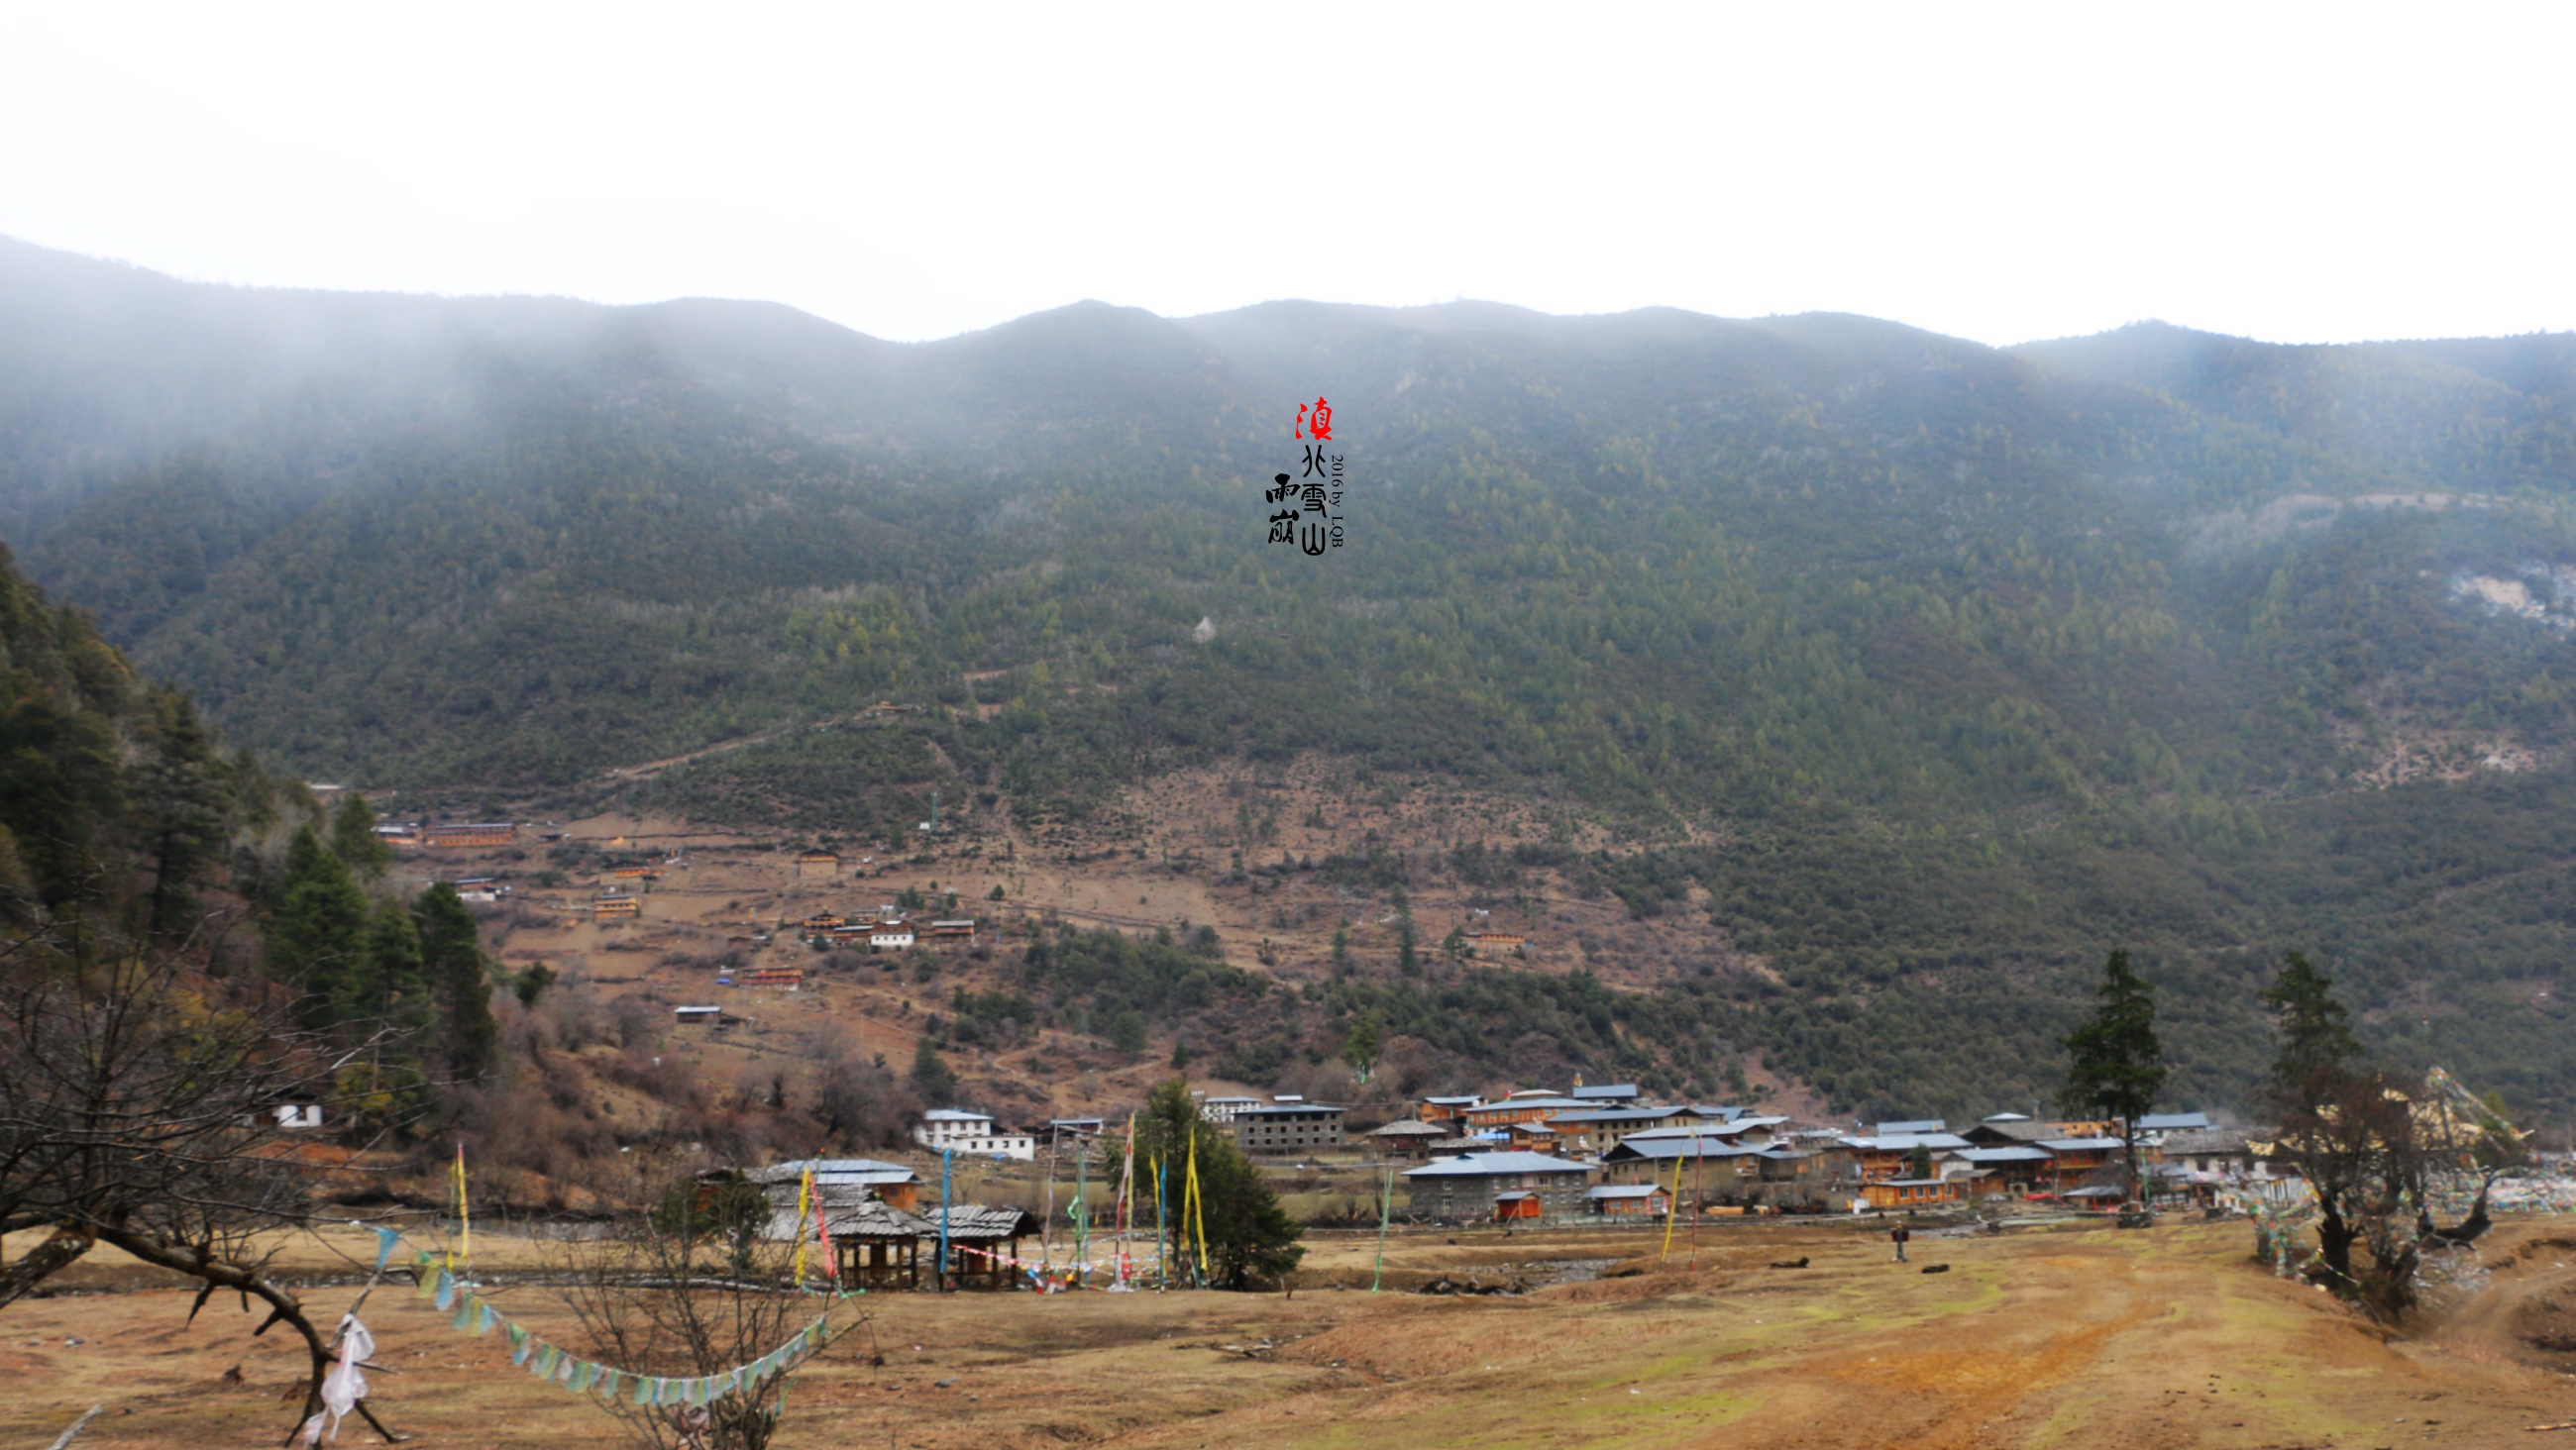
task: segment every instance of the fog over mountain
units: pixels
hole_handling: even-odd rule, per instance
[[[691,300],[648,306],[228,290],[0,241],[0,529],[28,571],[276,767],[418,793],[596,789],[602,771],[898,700],[936,707],[905,732],[812,734],[732,752],[637,788],[633,804],[848,826],[909,821],[929,789],[991,793],[1024,819],[1085,819],[1158,770],[1219,760],[1475,783],[1624,841],[1597,874],[1639,913],[1708,912],[1750,962],[1672,988],[1839,1102],[1959,1102],[2062,1030],[2068,986],[2111,944],[2136,946],[2164,984],[2186,1091],[2241,1097],[2261,1048],[2252,990],[2291,945],[2336,961],[2380,1046],[2554,1108],[2576,1078],[2562,991],[2576,844],[2568,765],[2576,619],[2576,336],[2282,347],[2156,324],[1999,350],[1863,317],[1550,316],[1483,302],[1395,310],[1292,301],[1179,320],[1088,302],[942,342],[892,345],[772,304]],[[1322,396],[1350,468],[1349,546],[1315,558],[1267,540],[1267,481],[1299,464],[1296,406]]]

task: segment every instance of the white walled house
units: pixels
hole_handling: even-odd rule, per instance
[[[961,1109],[934,1109],[925,1113],[921,1122],[913,1130],[913,1139],[933,1152],[969,1153],[1025,1161],[1035,1160],[1035,1137],[998,1131],[993,1117]]]

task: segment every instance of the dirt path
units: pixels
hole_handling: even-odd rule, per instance
[[[2496,1335],[2567,1281],[2557,1224],[2507,1226],[2486,1248],[2495,1279],[2454,1323],[2396,1342],[2308,1289],[2271,1278],[2248,1261],[2242,1223],[2123,1232],[2091,1228],[1984,1239],[1917,1239],[1914,1265],[1889,1264],[1882,1241],[1853,1229],[1741,1225],[1703,1237],[1699,1268],[1657,1264],[1651,1236],[1471,1234],[1398,1240],[1389,1264],[1415,1270],[1632,1254],[1626,1275],[1503,1299],[1308,1291],[1294,1295],[870,1296],[871,1324],[798,1379],[782,1446],[1006,1447],[1090,1443],[1159,1447],[1756,1446],[1783,1450],[2266,1447],[2550,1445],[2523,1427],[2576,1417],[2576,1382],[2495,1351]],[[294,1358],[219,1304],[188,1326],[184,1292],[25,1301],[0,1315],[0,1374],[21,1391],[0,1407],[0,1443],[42,1444],[95,1401],[109,1406],[80,1443],[86,1448],[276,1444]],[[390,1373],[375,1378],[381,1409],[420,1446],[608,1446],[617,1430],[596,1412],[507,1368],[504,1342],[460,1335],[418,1300],[379,1296],[372,1320]],[[519,1290],[512,1309],[545,1329],[559,1322],[540,1290]],[[1359,1244],[1335,1242],[1319,1266],[1359,1260]],[[1807,1270],[1769,1270],[1768,1261],[1803,1256]]]

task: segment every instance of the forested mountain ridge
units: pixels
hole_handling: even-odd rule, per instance
[[[35,571],[243,739],[303,770],[385,785],[564,785],[618,765],[893,700],[956,706],[903,731],[836,732],[732,752],[653,783],[662,804],[817,813],[854,833],[911,818],[929,787],[987,791],[1022,814],[1079,813],[1172,762],[1326,755],[1362,768],[1508,784],[1659,845],[1618,868],[1635,910],[1679,909],[1687,885],[1776,978],[1707,983],[1711,1027],[1853,1104],[1961,1106],[2055,1031],[2070,970],[2124,939],[2171,985],[2201,1092],[2238,1090],[2256,1041],[2250,987],[2278,946],[2304,944],[2347,960],[2387,1042],[2551,1102],[2576,1074],[2552,989],[2564,947],[2567,627],[2575,588],[2567,338],[2284,349],[2153,325],[2003,352],[1863,318],[1548,317],[1483,303],[1397,310],[1286,302],[1182,321],[1088,303],[936,344],[889,345],[771,305],[687,301],[650,307],[229,292],[6,245],[0,273],[0,515]],[[1351,546],[1316,560],[1264,542],[1263,482],[1297,466],[1295,404],[1330,396],[1353,479]]]

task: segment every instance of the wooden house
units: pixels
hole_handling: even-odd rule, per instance
[[[804,968],[795,966],[762,966],[748,969],[740,977],[741,984],[747,987],[759,987],[799,989],[805,980]]]
[[[1638,1217],[1661,1219],[1669,1215],[1671,1208],[1671,1195],[1662,1187],[1651,1184],[1604,1184],[1586,1190],[1584,1200],[1591,1214],[1607,1217]]]
[[[423,845],[435,849],[448,849],[493,847],[513,844],[517,838],[518,827],[511,823],[473,823],[429,826],[422,834]]]
[[[1872,1208],[1920,1209],[1960,1203],[1967,1196],[1966,1184],[1959,1178],[1896,1178],[1866,1183],[1861,1192]]]
[[[1527,1091],[1465,1109],[1461,1115],[1469,1131],[1503,1130],[1517,1123],[1540,1121],[1562,1113],[1585,1110],[1593,1105],[1548,1091]]]
[[[593,899],[591,905],[595,921],[623,917],[639,917],[641,910],[641,898],[632,896],[601,896]]]
[[[977,925],[973,919],[955,919],[951,920],[933,920],[927,927],[927,937],[932,940],[972,940],[976,933]]]
[[[1424,1123],[1461,1125],[1466,1110],[1483,1105],[1485,1100],[1479,1095],[1445,1095],[1426,1097],[1420,1101],[1417,1116]]]
[[[839,914],[826,911],[810,915],[799,923],[801,930],[808,935],[817,935],[827,933],[844,926],[847,920]]]

